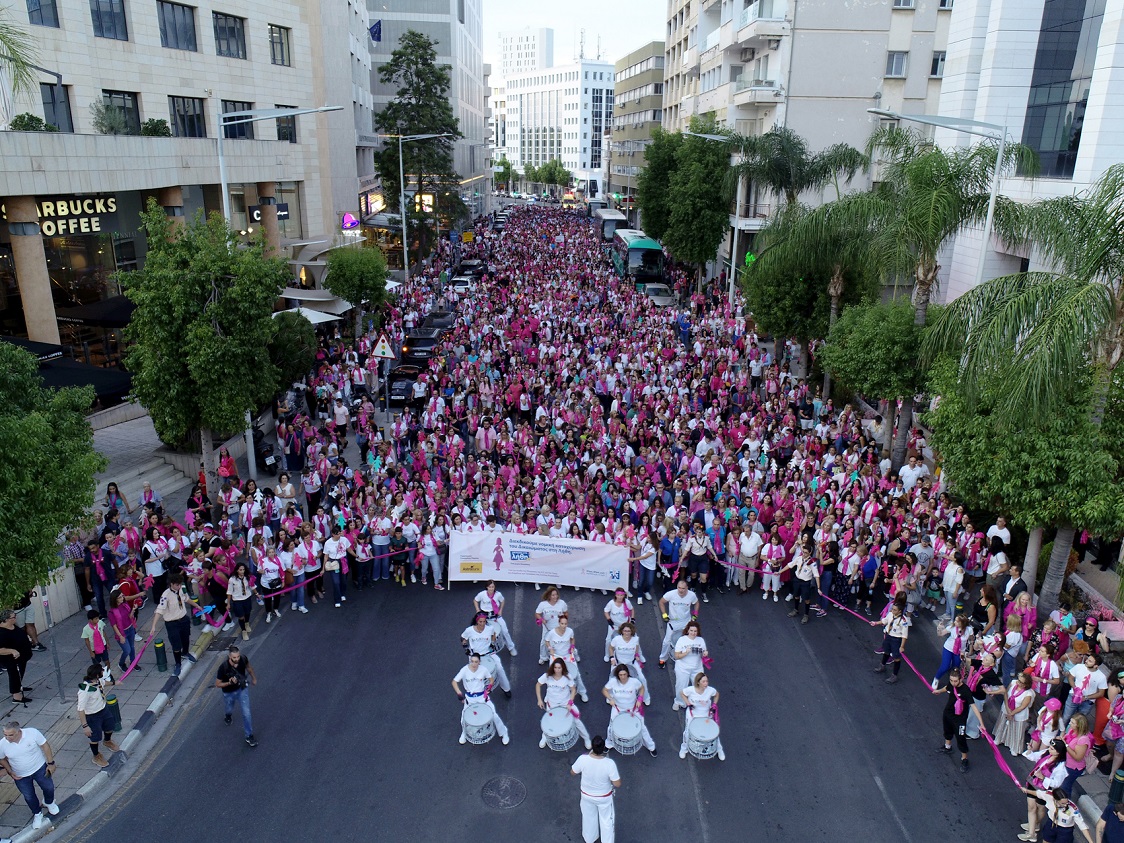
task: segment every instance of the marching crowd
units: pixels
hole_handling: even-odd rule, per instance
[[[1107,739],[1116,769],[1124,756],[1123,682],[1098,670],[1105,642],[1091,617],[1079,623],[1065,608],[1040,626],[1018,564],[1007,556],[1011,535],[1004,521],[980,526],[943,491],[926,466],[924,436],[911,432],[908,462],[895,472],[884,453],[893,431],[849,405],[838,406],[793,370],[793,345],[778,343],[776,355],[742,314],[697,298],[689,310],[661,309],[607,266],[598,231],[578,212],[541,209],[515,210],[501,236],[481,221],[465,256],[483,259],[488,270],[475,288],[461,294],[441,285],[442,259],[413,277],[389,307],[387,327],[396,343],[434,311],[451,314],[451,325],[406,405],[382,428],[375,417],[379,374],[369,335],[352,344],[337,336],[323,342],[313,376],[281,401],[277,432],[285,470],[272,485],[242,479],[228,454],[220,462],[218,484],[196,484],[181,521],[170,518],[156,489],[132,507],[113,483],[106,489],[104,519],[85,543],[73,535],[65,552],[75,562],[100,649],[90,655],[102,662],[109,637],[120,642],[122,668],[135,660],[135,614],[150,595],[160,608],[177,668],[188,652],[192,608],[207,622],[238,629],[248,639],[253,600],[264,603],[264,623],[323,601],[342,610],[349,593],[382,584],[442,588],[452,532],[506,531],[585,539],[628,547],[632,582],[606,604],[605,658],[613,672],[601,691],[629,739],[656,753],[641,712],[651,699],[632,608],[657,599],[668,623],[657,662],[674,662],[676,707],[688,711],[681,757],[694,745],[691,721],[713,720],[719,695],[706,674],[708,655],[696,614],[714,591],[785,604],[805,624],[838,606],[858,613],[884,630],[878,670],[896,683],[911,628],[931,611],[946,642],[931,690],[947,694],[942,753],[956,744],[967,772],[968,742],[984,726],[1003,746],[1033,759],[1023,840],[1063,840],[1080,819],[1067,799],[1076,778],[1094,767],[1093,740]],[[470,659],[452,683],[467,705],[487,701],[487,718],[506,745],[509,734],[488,699],[493,685],[510,692],[498,651],[515,648],[502,616],[502,598],[491,585],[476,596],[477,620],[461,634]],[[544,711],[577,712],[575,697],[588,701],[564,601],[551,586],[535,612],[542,629],[537,699]],[[567,725],[591,747],[588,729],[576,715]],[[725,757],[716,731],[697,740]],[[343,454],[353,436],[361,455],[354,465]],[[548,734],[545,725],[541,746],[572,736]]]

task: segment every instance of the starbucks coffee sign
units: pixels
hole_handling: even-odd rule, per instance
[[[103,218],[117,212],[117,198],[113,196],[62,196],[41,199],[37,203],[40,231],[46,237],[88,234],[96,234],[109,229],[108,221]],[[6,221],[6,209],[0,204],[0,213]]]

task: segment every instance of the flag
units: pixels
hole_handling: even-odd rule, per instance
[[[370,38],[375,42],[381,42],[382,38],[382,21],[378,19],[369,29]]]

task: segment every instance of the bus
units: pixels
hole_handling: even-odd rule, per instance
[[[621,279],[629,278],[634,282],[637,290],[642,291],[648,283],[663,282],[664,256],[660,244],[646,235],[643,231],[633,229],[619,228],[614,233],[610,254],[614,269]]]
[[[606,208],[599,208],[593,212],[592,216],[600,231],[603,242],[608,243],[612,242],[616,231],[621,228],[627,228],[627,219],[624,214],[617,210]]]

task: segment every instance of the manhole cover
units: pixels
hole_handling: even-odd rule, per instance
[[[488,781],[482,788],[482,798],[486,805],[493,808],[508,809],[517,807],[525,800],[527,793],[525,785],[518,779],[508,776],[499,776]]]
[[[236,641],[235,636],[231,635],[225,636],[217,636],[216,634],[207,648],[207,652],[217,652],[226,650]]]

